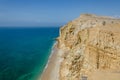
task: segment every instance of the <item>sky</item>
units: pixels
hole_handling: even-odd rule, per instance
[[[61,26],[74,19],[80,16],[80,14],[87,13],[89,13],[99,15],[115,16],[119,16],[120,14],[120,0],[0,0],[0,26],[35,26]]]

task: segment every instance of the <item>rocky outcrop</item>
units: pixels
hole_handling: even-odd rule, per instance
[[[92,73],[99,70],[100,71],[109,71],[111,72],[120,71],[120,20],[109,17],[92,15],[90,14],[82,14],[80,17],[70,22],[64,26],[60,28],[60,36],[57,38],[58,42],[58,47],[63,50],[64,50],[64,54],[62,54],[63,61],[62,61],[59,72],[60,74],[60,80],[82,80],[82,78],[86,78],[89,80],[90,80],[90,75],[92,75]]]

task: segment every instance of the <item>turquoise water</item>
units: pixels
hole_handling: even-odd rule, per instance
[[[59,28],[54,28],[54,27],[52,28],[0,28],[0,80],[36,80],[36,77],[41,74],[47,62],[48,58],[49,57],[51,48],[54,42],[54,40],[58,35]]]

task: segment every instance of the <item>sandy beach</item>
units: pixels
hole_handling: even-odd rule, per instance
[[[56,43],[53,48],[52,53],[51,51],[51,55],[49,59],[45,69],[41,76],[38,80],[59,80],[59,69],[61,60],[59,55],[60,53],[59,49],[58,49],[56,44],[58,43]]]

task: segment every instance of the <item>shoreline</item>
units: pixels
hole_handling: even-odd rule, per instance
[[[55,46],[57,45],[57,42],[54,42],[51,49],[50,54],[48,58],[47,62],[43,71],[41,74],[41,77],[42,75],[46,70],[50,61],[50,60],[53,55]]]
[[[59,49],[57,47],[57,42],[55,42],[52,47],[50,56],[49,57],[48,61],[42,73],[39,77],[38,80],[59,80],[59,69],[61,60],[59,54],[58,56],[59,52]]]

